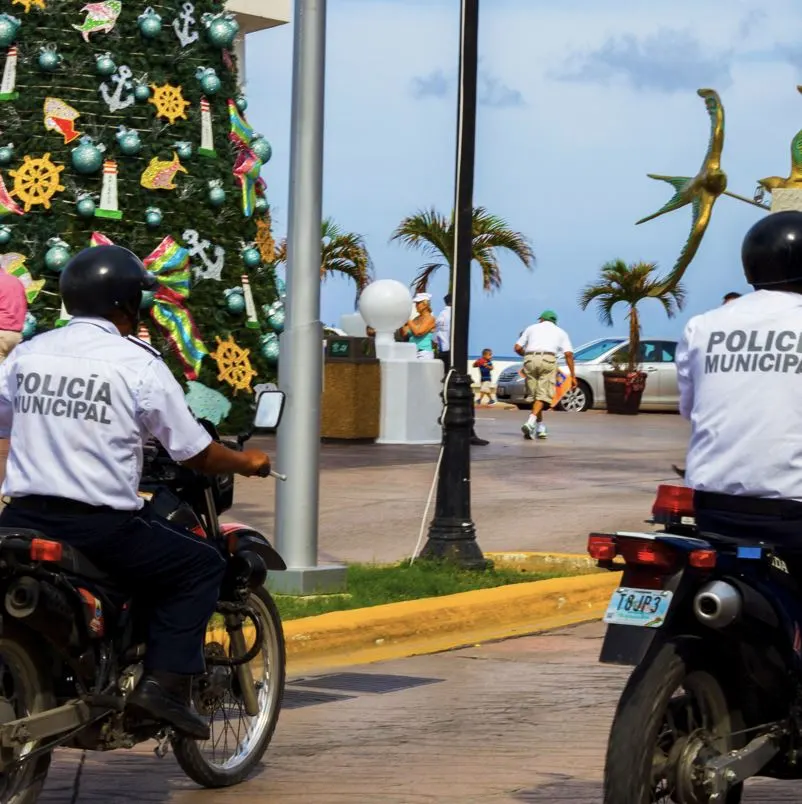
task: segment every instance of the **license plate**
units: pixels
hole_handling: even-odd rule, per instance
[[[664,622],[670,606],[673,595],[671,591],[639,589],[620,587],[613,594],[604,617],[604,623],[654,628],[659,628]]]

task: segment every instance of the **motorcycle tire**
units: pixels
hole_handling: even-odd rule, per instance
[[[680,801],[664,791],[655,799],[653,763],[662,726],[673,695],[681,687],[690,692],[697,705],[704,710],[702,715],[712,723],[713,733],[725,744],[721,746],[726,751],[732,747],[731,736],[739,719],[737,713],[730,712],[725,694],[715,676],[687,660],[688,651],[678,642],[667,642],[651,655],[633,672],[619,702],[609,738],[604,777],[604,804],[652,804],[656,801]],[[738,785],[729,791],[725,804],[740,804],[744,785]]]
[[[252,591],[249,602],[250,606],[260,613],[264,626],[263,649],[267,647],[270,665],[269,683],[271,688],[266,694],[265,709],[256,717],[258,732],[250,737],[246,757],[221,763],[209,759],[204,751],[205,744],[181,735],[173,736],[172,743],[177,761],[186,775],[199,785],[210,789],[227,787],[238,784],[248,777],[259,764],[272,739],[280,713],[286,677],[286,653],[281,618],[275,603],[267,590],[262,588]],[[213,732],[210,743],[216,738]],[[253,662],[261,661],[258,656]]]
[[[8,697],[12,693],[17,697],[22,692],[12,719],[44,712],[56,706],[50,679],[42,671],[48,664],[30,633],[10,624],[4,624],[3,634],[0,640],[0,700],[10,705]],[[51,760],[51,754],[47,753],[22,765],[11,774],[0,774],[0,800],[5,804],[33,804],[38,800],[45,783]],[[8,709],[4,722],[11,716],[11,709]],[[2,749],[12,755],[13,749]],[[0,706],[0,712],[6,710],[6,706]]]

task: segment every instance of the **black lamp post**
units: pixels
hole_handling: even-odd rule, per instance
[[[471,439],[474,422],[474,409],[471,377],[465,373],[467,367],[471,279],[474,168],[477,90],[479,0],[461,0],[461,30],[457,126],[457,144],[454,219],[455,251],[452,294],[451,369],[447,374],[444,390],[445,405],[443,415],[443,452],[439,471],[435,515],[430,525],[428,540],[421,553],[423,557],[449,559],[467,568],[485,568],[487,563],[477,542],[474,524],[471,517],[470,464]]]

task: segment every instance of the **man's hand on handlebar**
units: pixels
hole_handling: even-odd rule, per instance
[[[270,457],[265,453],[259,450],[253,449],[245,450],[240,454],[248,461],[249,471],[241,471],[240,474],[247,476],[269,477],[271,470],[271,464]]]
[[[217,442],[213,442],[200,453],[183,463],[193,470],[210,475],[239,474],[245,476],[252,476],[269,477],[271,465],[269,455],[259,450],[252,449],[241,451],[231,449]]]

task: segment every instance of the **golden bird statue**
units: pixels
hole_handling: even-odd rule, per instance
[[[728,178],[721,168],[721,158],[724,142],[724,109],[717,91],[710,89],[700,89],[697,94],[704,99],[711,123],[711,131],[707,150],[700,170],[695,177],[682,177],[648,174],[649,178],[667,182],[675,188],[675,195],[655,213],[636,222],[640,224],[690,204],[692,208],[692,223],[690,233],[677,261],[666,279],[655,290],[655,296],[677,285],[697,251],[710,221],[713,207],[719,196],[726,192]]]
[[[791,170],[790,175],[786,178],[775,176],[765,178],[758,181],[759,187],[766,191],[771,192],[777,189],[802,189],[802,129],[793,138],[791,145]],[[802,94],[802,86],[797,86],[797,90]]]

